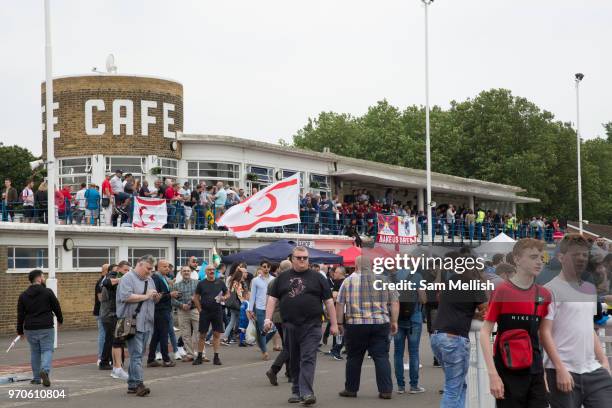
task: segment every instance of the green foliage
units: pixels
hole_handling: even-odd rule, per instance
[[[577,219],[576,144],[576,135],[570,124],[556,121],[553,115],[524,98],[514,96],[507,89],[491,89],[463,102],[452,101],[448,111],[435,106],[430,111],[432,162],[432,171],[523,187],[527,196],[539,198],[542,202],[519,207],[519,211],[528,214],[542,214],[570,219]],[[316,119],[309,118],[307,124],[293,136],[293,146],[318,151],[328,146],[332,152],[347,156],[421,169],[425,168],[425,115],[423,106],[410,106],[402,111],[383,100],[368,109],[367,113],[360,117],[323,111]],[[612,123],[603,124],[609,139],[592,139],[582,143],[583,191],[584,218],[592,222],[609,223],[612,212]]]
[[[34,176],[35,182],[38,183],[43,180],[44,174],[37,172],[34,175],[30,167],[29,162],[39,159],[39,157],[34,156],[28,149],[17,146],[5,146],[0,143],[0,182],[4,189],[4,179],[9,177],[12,181],[12,186],[16,188],[20,194],[26,183],[26,180]]]

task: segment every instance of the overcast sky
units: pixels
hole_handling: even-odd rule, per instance
[[[114,53],[119,73],[152,75],[176,79],[184,85],[184,132],[189,133],[215,133],[275,142],[280,138],[288,139],[312,117],[325,110],[363,115],[367,107],[384,98],[399,107],[424,103],[424,14],[421,0],[193,0],[158,1],[148,0],[51,0],[54,76],[89,73],[94,65],[103,70],[107,54]],[[448,108],[449,100],[464,100],[486,89],[504,87],[550,111],[560,120],[575,122],[574,72],[584,72],[585,78],[581,85],[581,134],[586,138],[603,135],[602,122],[612,121],[612,52],[612,1],[580,0],[436,0],[430,9],[430,54],[431,102]],[[0,142],[28,147],[38,155],[41,151],[40,114],[40,82],[45,79],[43,0],[3,1],[0,16]]]

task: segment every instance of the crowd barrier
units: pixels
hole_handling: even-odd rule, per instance
[[[467,379],[467,386],[468,384],[466,403],[468,408],[495,408],[495,399],[491,394],[489,388],[489,381],[487,369],[479,339],[479,332],[484,322],[473,319],[469,335],[471,348],[469,369]],[[612,320],[608,320],[606,326],[599,328],[599,333],[603,348],[609,362],[612,364]]]
[[[467,222],[461,219],[449,223],[446,217],[433,217],[433,241],[453,244],[478,243],[489,240],[503,232],[515,239],[530,237],[553,243],[556,235],[563,232],[527,223],[481,222]],[[355,213],[348,214],[322,211],[318,209],[301,207],[300,212],[301,223],[279,227],[259,229],[263,232],[326,235],[355,235],[374,237],[378,234],[378,213],[359,214]],[[104,207],[101,199],[96,202],[80,202],[65,200],[63,206],[56,207],[56,221],[61,224],[94,225],[128,225],[132,223],[133,200],[128,195],[121,205]],[[169,203],[167,205],[167,225],[163,228],[176,229],[184,229],[188,227],[197,230],[218,230],[216,220],[228,207],[222,208],[197,204],[192,207],[188,207],[182,203]],[[22,203],[0,203],[1,221],[46,223],[48,218],[46,204],[24,207]],[[417,239],[422,243],[426,241],[427,222],[425,217],[421,216],[417,219]]]

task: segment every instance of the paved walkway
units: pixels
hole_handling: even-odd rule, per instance
[[[126,384],[120,380],[112,379],[109,371],[99,371],[95,365],[96,331],[60,331],[59,346],[54,355],[54,370],[52,374],[52,388],[66,388],[69,396],[67,400],[48,400],[43,403],[45,407],[72,407],[103,408],[123,406],[130,407],[172,406],[179,407],[286,407],[291,388],[281,377],[279,387],[271,386],[264,374],[271,362],[260,361],[260,354],[256,347],[240,348],[236,346],[222,347],[221,352],[222,366],[213,366],[210,362],[197,367],[180,361],[175,368],[157,368],[145,369],[145,382],[153,392],[148,398],[140,398],[126,394]],[[365,359],[362,374],[362,384],[358,399],[344,399],[336,395],[343,388],[345,363],[320,354],[318,359],[315,386],[318,401],[317,406],[349,408],[380,406],[397,407],[415,406],[421,408],[439,407],[439,391],[442,383],[442,370],[431,366],[432,359],[428,339],[424,336],[421,353],[423,366],[420,372],[422,385],[427,389],[427,393],[416,395],[395,395],[391,401],[378,400],[372,360]],[[29,377],[29,351],[27,343],[20,342],[8,355],[5,351],[13,337],[1,337],[0,342],[0,378],[10,372]],[[0,408],[24,406],[41,407],[42,401],[27,400],[17,401],[8,398],[9,390],[22,389],[43,389],[25,382],[0,385]]]

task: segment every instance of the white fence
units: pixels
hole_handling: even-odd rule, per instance
[[[479,332],[483,322],[477,320],[473,320],[469,335],[471,347],[470,360],[467,382],[468,387],[467,392],[467,404],[468,408],[495,408],[495,400],[490,393],[488,375],[479,340]],[[605,354],[612,365],[612,318],[607,323],[606,327],[601,328],[599,332]]]

